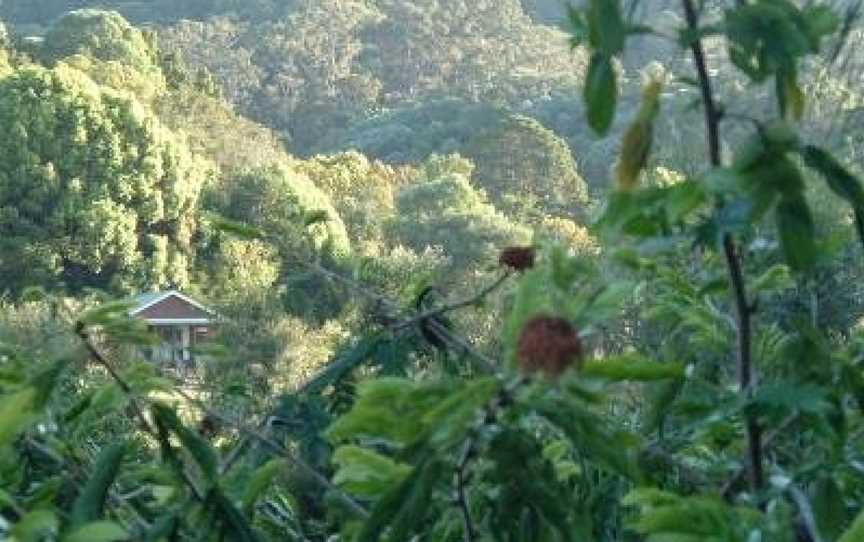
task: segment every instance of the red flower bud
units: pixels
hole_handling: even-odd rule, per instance
[[[499,259],[499,264],[503,267],[507,267],[513,270],[520,271],[532,268],[534,266],[536,253],[534,247],[507,247],[500,252]]]
[[[582,346],[576,328],[563,318],[544,316],[537,316],[526,323],[521,332],[517,347],[517,359],[520,369],[527,373],[539,371],[551,376],[557,377],[572,365],[576,364],[578,369],[582,355]]]

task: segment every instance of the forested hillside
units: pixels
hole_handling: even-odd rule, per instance
[[[860,1],[518,0],[1,0],[0,5],[0,513],[0,539],[17,541],[228,540],[864,542],[864,190],[862,168],[864,7]],[[187,336],[169,337],[133,314],[136,301],[167,291],[183,292],[218,322],[190,352]],[[168,340],[186,341],[182,357],[158,363],[152,353]]]

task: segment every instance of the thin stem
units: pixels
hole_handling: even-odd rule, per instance
[[[466,488],[469,476],[468,471],[472,462],[478,455],[478,449],[481,439],[481,432],[484,427],[491,426],[497,422],[500,411],[512,402],[516,391],[529,382],[529,378],[525,376],[520,376],[509,385],[504,384],[495,396],[484,408],[482,417],[475,427],[470,430],[465,441],[464,447],[454,474],[454,481],[456,497],[455,503],[459,509],[462,520],[464,542],[474,542],[476,534],[472,522]]]
[[[431,319],[459,309],[475,305],[479,303],[489,295],[503,285],[506,280],[513,274],[507,271],[489,285],[470,298],[444,305],[440,307],[421,312],[410,318],[391,326],[394,330],[413,326],[425,320]]]
[[[428,327],[440,338],[452,346],[458,346],[462,351],[475,359],[487,372],[494,373],[499,365],[496,361],[477,350],[468,340],[461,337],[449,330],[436,319],[423,313],[422,318],[429,318]],[[356,292],[373,301],[379,306],[387,310],[389,314],[398,314],[401,310],[398,304],[379,294],[372,291],[356,281],[329,270],[316,263],[302,262],[308,267],[337,282],[341,283]],[[491,291],[500,286],[511,274],[505,274],[485,290]],[[401,320],[395,320],[386,326],[393,331],[404,327]],[[451,307],[457,305],[466,306],[479,301],[476,297],[444,307]],[[410,321],[416,321],[413,317]],[[322,371],[328,369],[324,367]]]
[[[130,400],[130,405],[139,421],[144,431],[151,435],[155,436],[157,432],[145,415],[138,403],[131,387],[117,372],[110,363],[95,346],[92,341],[85,325],[81,322],[77,322],[75,328],[75,333],[81,340],[88,352],[91,358],[106,370],[110,376]]]
[[[456,490],[456,500],[462,520],[464,539],[465,542],[474,542],[475,538],[475,534],[471,517],[470,508],[466,490],[466,483],[467,479],[466,472],[473,449],[472,441],[465,442],[465,447],[454,475]]]
[[[737,315],[737,364],[740,392],[748,397],[752,394],[754,381],[752,366],[752,315],[755,308],[748,302],[745,280],[741,265],[741,259],[732,236],[726,232],[723,237],[723,250],[733,291]],[[719,127],[722,115],[714,98],[713,89],[701,40],[696,38],[691,41],[690,46],[699,81],[705,115],[709,157],[712,167],[722,166]],[[753,492],[759,492],[764,486],[764,478],[762,466],[762,456],[761,429],[754,414],[746,413],[745,419],[748,447],[747,462],[750,487]],[[692,0],[682,0],[686,21],[690,31],[697,35],[699,27],[698,15]]]

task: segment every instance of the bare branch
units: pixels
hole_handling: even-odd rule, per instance
[[[751,318],[754,309],[747,297],[745,280],[736,244],[729,233],[723,235],[723,250],[733,291],[737,315],[737,359],[740,393],[749,396],[753,392],[752,347],[752,323]],[[690,46],[699,81],[705,115],[709,159],[713,167],[722,166],[719,128],[722,115],[714,98],[713,89],[701,40],[695,37],[691,42]],[[761,429],[754,414],[748,413],[745,418],[748,446],[748,469],[751,490],[756,493],[764,487],[762,456]],[[687,25],[694,36],[698,36],[699,24],[698,15],[692,0],[682,0]]]

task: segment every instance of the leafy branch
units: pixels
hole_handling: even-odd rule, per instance
[[[256,430],[236,423],[229,417],[211,409],[184,390],[175,387],[175,392],[197,408],[204,414],[219,422],[230,426],[242,434],[260,442],[302,470],[324,489],[330,491],[348,507],[353,513],[362,518],[368,517],[368,512],[353,499],[304,461],[278,443]],[[154,428],[141,409],[134,391],[92,341],[84,322],[78,321],[75,326],[76,335],[80,338],[93,360],[106,370],[117,385],[129,399],[135,414],[145,432],[165,445],[165,433],[162,427]],[[176,469],[197,500],[202,503],[207,503],[207,496],[188,475],[182,467]],[[151,401],[152,407],[161,408],[159,404]]]

